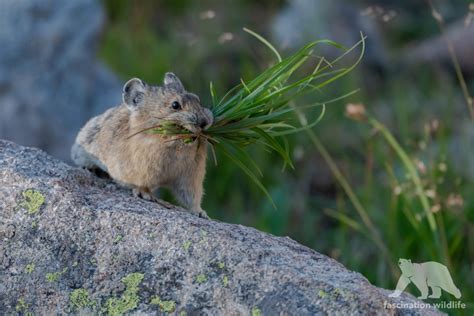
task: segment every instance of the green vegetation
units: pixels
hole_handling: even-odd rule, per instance
[[[217,167],[210,160],[205,185],[209,193],[205,196],[203,206],[210,216],[219,220],[253,226],[277,235],[290,236],[300,242],[336,259],[351,269],[363,273],[374,285],[394,289],[400,273],[396,264],[399,258],[408,258],[415,262],[438,261],[448,266],[455,283],[461,290],[463,302],[474,302],[474,286],[472,279],[472,263],[474,259],[474,210],[472,159],[472,124],[464,95],[472,89],[472,81],[460,87],[457,70],[455,77],[429,64],[406,67],[394,64],[379,73],[370,67],[368,53],[356,70],[336,83],[325,86],[323,91],[299,97],[295,106],[325,102],[329,99],[360,88],[360,92],[326,106],[325,116],[314,129],[306,129],[305,134],[289,135],[280,144],[287,150],[295,168],[281,172],[281,160],[257,144],[245,148],[263,174],[259,179],[277,205],[277,211],[256,186],[252,185],[231,158],[216,149]],[[206,1],[196,4],[192,2],[115,1],[107,0],[106,5],[111,20],[105,31],[100,56],[125,80],[137,75],[152,84],[160,84],[165,71],[173,71],[182,79],[187,89],[198,94],[205,106],[219,103],[218,97],[239,84],[242,92],[261,73],[277,64],[274,52],[263,45],[255,45],[255,40],[240,30],[246,26],[267,37],[271,18],[282,6],[238,1],[227,3],[222,11],[220,5]],[[410,40],[438,35],[439,31],[424,4],[416,4],[419,14],[413,22],[401,26],[401,31],[392,31],[397,24],[384,24],[385,40],[391,53],[398,54]],[[311,122],[320,115],[321,107],[315,107],[298,116],[297,126],[304,126],[306,116]],[[204,7],[215,10],[216,19],[198,18]],[[223,30],[233,34],[234,41],[218,42]],[[276,46],[287,57],[296,53]],[[320,56],[326,53],[317,46],[312,54]],[[311,73],[315,68],[307,67],[297,74]],[[209,93],[209,81],[213,82],[213,94]],[[409,287],[408,292],[417,295],[417,290]],[[358,105],[355,112],[348,102]],[[251,17],[259,14],[258,24]],[[375,48],[367,41],[367,50]],[[443,299],[450,300],[450,295],[443,294]],[[329,295],[321,290],[319,296]]]
[[[139,288],[138,287],[142,281],[144,277],[144,273],[132,273],[122,278],[122,282],[125,286],[125,290],[120,298],[109,298],[106,303],[102,310],[109,315],[122,315],[129,311],[130,311],[137,307],[140,300],[138,293]]]
[[[40,192],[36,190],[32,189],[30,189],[23,191],[22,194],[23,199],[18,206],[22,209],[25,209],[29,215],[34,215],[38,212],[45,201],[45,199],[44,195]]]
[[[56,272],[54,273],[47,273],[46,276],[47,281],[51,283],[54,282],[56,282],[59,278],[61,274],[59,273],[61,272]]]
[[[224,287],[227,287],[228,283],[229,285],[229,280],[227,276],[225,274],[222,279],[222,283]]]
[[[29,305],[25,302],[24,298],[19,298],[15,307],[15,310],[19,312],[24,312],[28,309]]]
[[[35,269],[35,264],[33,263],[29,263],[31,264],[27,264],[25,268],[25,272],[28,273],[32,273]]]
[[[120,242],[123,238],[123,235],[119,235],[121,234],[118,235],[114,238],[113,243],[116,244]]]
[[[95,305],[95,302],[90,299],[89,294],[87,290],[82,288],[80,289],[76,289],[71,292],[70,297],[70,303],[73,309],[75,310],[79,310],[87,307],[91,307]]]
[[[189,240],[186,240],[183,244],[182,246],[185,251],[188,251],[190,247],[192,244],[193,243]]]
[[[165,135],[171,135],[177,138],[181,138],[186,142],[200,137],[205,139],[239,167],[271,200],[271,196],[256,175],[263,176],[261,169],[244,149],[248,145],[257,144],[281,156],[284,162],[284,167],[288,165],[294,168],[290,156],[290,151],[285,136],[302,132],[315,126],[323,118],[325,104],[339,101],[342,97],[298,107],[298,111],[306,110],[318,106],[322,107],[320,115],[309,124],[300,125],[298,117],[295,113],[295,102],[305,95],[312,95],[324,87],[352,71],[362,58],[365,46],[364,38],[352,48],[346,50],[340,45],[330,40],[322,40],[309,43],[292,55],[283,59],[275,48],[261,36],[250,30],[244,29],[271,49],[278,58],[278,62],[247,82],[241,79],[241,83],[228,91],[222,98],[218,98],[211,81],[210,90],[214,123],[208,130],[196,134],[189,131],[171,121],[163,122],[158,126],[143,131]],[[343,54],[331,62],[312,54],[320,44],[331,45],[343,50]],[[356,62],[349,67],[336,68],[336,63],[358,46],[362,42],[362,51]],[[298,72],[307,68],[312,69],[309,73],[297,76]],[[352,93],[342,96],[348,97]]]
[[[161,297],[155,296],[157,297],[153,297],[150,302],[151,305],[158,305],[160,309],[161,310],[167,313],[171,313],[175,311],[176,307],[176,302],[171,300],[166,300],[164,301],[159,298]]]
[[[259,308],[255,307],[253,309],[252,307],[251,314],[253,316],[261,316],[262,314],[261,310]]]
[[[66,266],[62,271],[58,271],[53,273],[47,273],[46,276],[46,280],[51,283],[56,282],[57,282],[62,275],[67,272],[68,268]]]
[[[203,283],[205,283],[207,280],[207,276],[204,274],[200,274],[196,276],[196,282],[200,284]]]

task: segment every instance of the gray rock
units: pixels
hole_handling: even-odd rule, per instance
[[[50,0],[46,1],[26,0],[0,0],[0,41],[2,45],[0,52],[0,137],[12,140],[25,145],[37,146],[62,159],[69,160],[69,150],[78,131],[87,119],[120,102],[120,83],[96,58],[96,49],[104,18],[103,9],[97,0]]]
[[[438,34],[431,38],[410,44],[403,52],[402,57],[405,62],[410,65],[420,63],[428,63],[426,64],[441,63],[446,64],[448,69],[453,69],[452,62],[447,43],[448,40],[454,50],[460,66],[463,72],[470,75],[474,75],[474,60],[472,57],[474,54],[474,20],[466,25],[465,21],[458,21],[447,26],[445,34]]]
[[[322,39],[331,39],[349,48],[361,39],[361,31],[367,36],[363,65],[380,66],[386,67],[387,61],[387,55],[381,33],[375,21],[360,14],[363,8],[353,1],[341,0],[324,1],[302,0],[290,0],[282,10],[276,15],[271,24],[272,36],[276,43],[283,48],[298,49],[310,42]],[[331,59],[341,56],[341,50],[333,48],[329,45],[322,44],[317,47],[317,53]],[[357,58],[357,53],[351,58]]]
[[[0,141],[0,309],[4,314],[32,313],[36,315],[110,313],[154,314],[164,311],[189,314],[234,315],[262,315],[365,314],[413,314],[434,315],[439,313],[430,308],[424,310],[408,309],[386,310],[383,302],[423,303],[405,294],[396,300],[387,297],[390,292],[371,285],[361,274],[349,271],[341,264],[286,237],[277,237],[246,227],[201,219],[166,203],[156,204],[133,197],[129,191],[118,187],[109,181],[97,178],[87,171],[71,167],[36,149],[23,147],[7,141]]]

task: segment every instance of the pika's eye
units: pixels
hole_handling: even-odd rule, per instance
[[[173,101],[171,105],[174,110],[178,110],[181,109],[181,104],[177,101]]]

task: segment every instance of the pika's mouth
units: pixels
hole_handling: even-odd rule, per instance
[[[203,130],[191,122],[179,122],[170,120],[168,121],[164,121],[160,122],[160,129],[167,132],[166,134],[170,135],[191,134],[198,134]]]
[[[198,134],[202,132],[202,129],[199,127],[193,124],[182,124],[184,125],[180,125],[180,127],[189,132],[193,134]]]
[[[150,127],[144,128],[135,132],[128,136],[128,139],[138,134],[144,133],[151,134],[158,134],[166,136],[176,136],[179,138],[183,138],[194,141],[201,136],[203,129],[196,125],[192,123],[188,123],[180,124],[176,122],[170,120],[168,121],[161,121],[158,125],[154,125]]]

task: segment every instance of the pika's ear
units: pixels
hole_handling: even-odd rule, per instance
[[[173,73],[169,72],[167,72],[164,77],[164,86],[167,88],[172,89],[180,93],[185,91],[184,87],[182,83],[178,77]]]
[[[141,104],[144,98],[145,86],[146,84],[141,80],[137,78],[133,78],[126,82],[123,88],[123,95],[122,93],[123,102],[131,109],[135,108]]]

